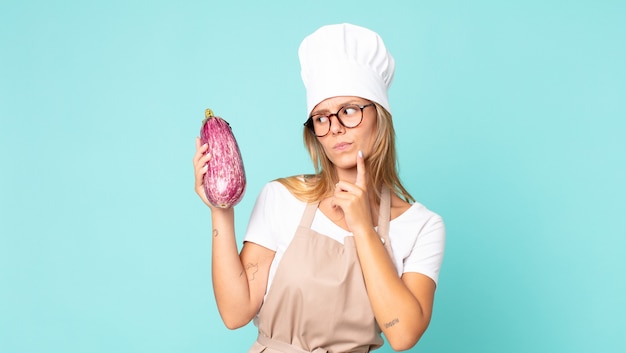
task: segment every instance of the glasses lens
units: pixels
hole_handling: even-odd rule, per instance
[[[348,105],[340,110],[339,115],[338,113],[340,119],[343,123],[343,125],[349,128],[355,127],[359,125],[361,121],[362,117],[362,111],[360,107],[356,105]]]
[[[331,116],[336,115],[339,121],[337,122],[347,128],[352,128],[356,127],[361,123],[363,115],[362,114],[362,108],[357,105],[348,105],[340,109],[338,113],[329,115],[313,115],[307,123],[310,129],[319,137],[325,136],[330,131],[331,123]]]
[[[330,120],[327,116],[321,115],[311,116],[311,125],[312,129],[315,134],[316,135],[320,137],[325,135],[329,132],[330,126]]]

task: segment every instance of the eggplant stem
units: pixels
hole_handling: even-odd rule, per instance
[[[202,122],[202,126],[203,125],[210,119],[214,117],[214,115],[213,111],[209,108],[208,108],[206,109],[205,110],[205,117]]]

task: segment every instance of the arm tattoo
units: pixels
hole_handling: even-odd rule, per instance
[[[220,234],[219,233],[218,229],[214,228],[212,234],[213,232],[213,236],[216,237]]]
[[[384,324],[385,329],[386,328],[389,328],[399,323],[399,319],[397,318],[396,318],[391,321]]]
[[[249,279],[247,280],[251,281],[255,279],[255,275],[258,271],[258,263],[254,264],[252,263],[248,263],[242,271],[239,276],[240,277],[242,276],[244,272],[248,272],[249,274]]]

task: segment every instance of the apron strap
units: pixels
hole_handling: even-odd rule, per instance
[[[300,222],[300,227],[310,228],[311,225],[315,216],[319,203],[320,202],[312,202],[314,203],[309,203],[307,204]]]

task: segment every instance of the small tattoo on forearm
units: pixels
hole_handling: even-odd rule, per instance
[[[214,237],[216,237],[220,234],[219,233],[218,229],[213,229],[213,232],[212,233]]]
[[[398,322],[399,324],[399,320],[400,319],[397,318],[393,319],[393,320],[389,322],[384,324],[385,328],[389,328],[397,324]]]
[[[249,281],[251,281],[255,279],[255,275],[258,271],[258,264],[249,263],[245,266],[245,270],[240,273],[240,277],[243,275],[244,271],[249,273],[248,278]]]

